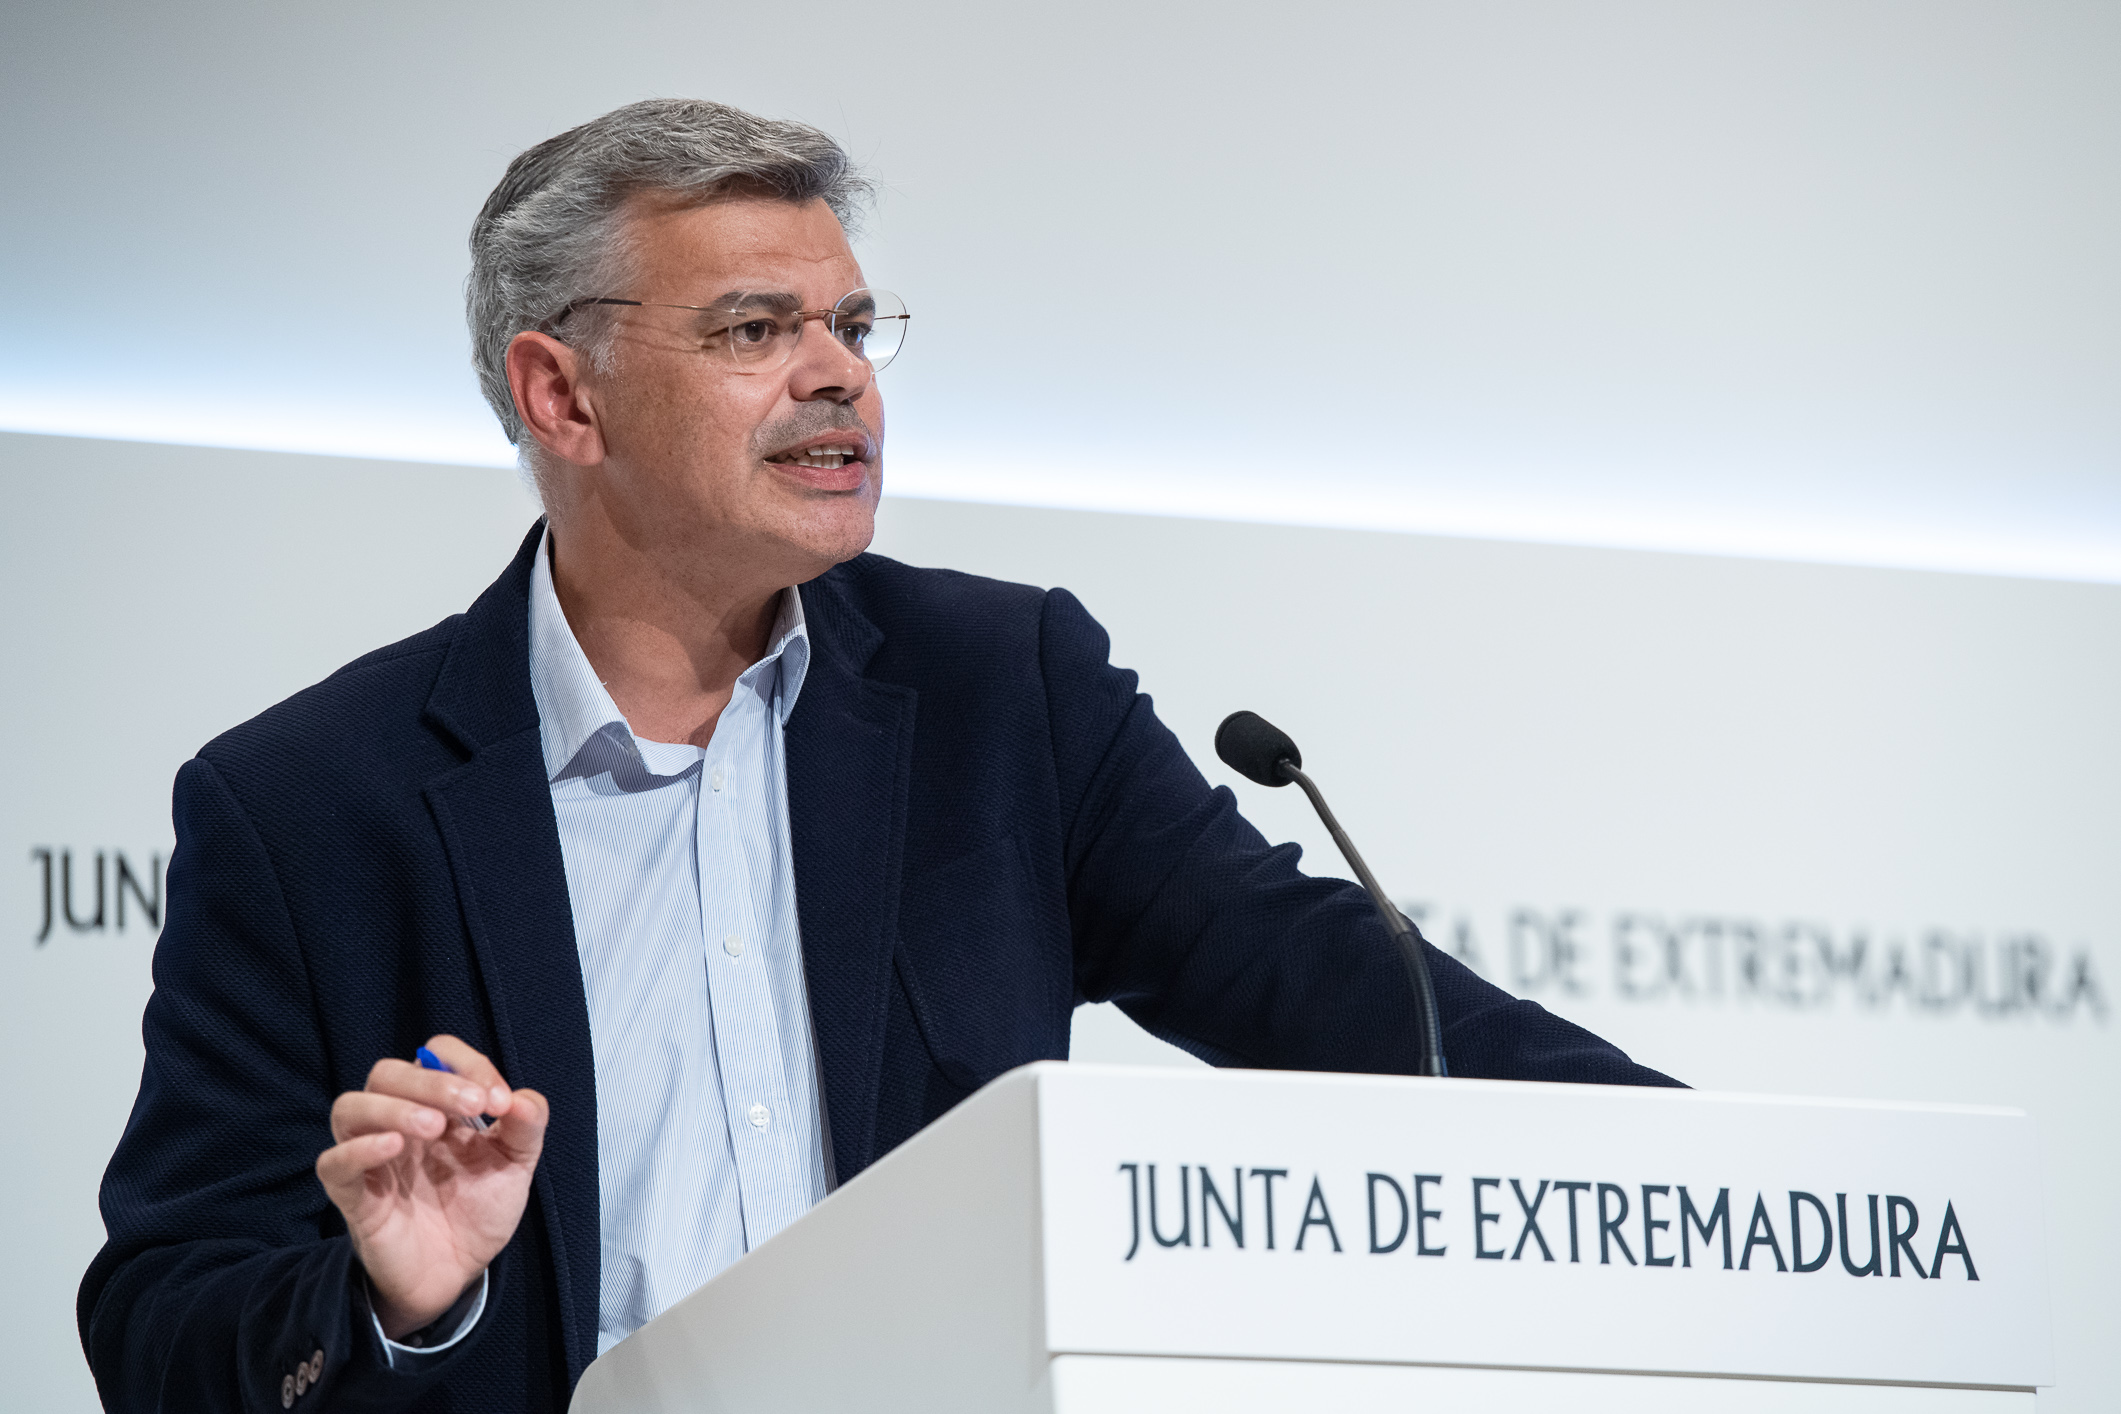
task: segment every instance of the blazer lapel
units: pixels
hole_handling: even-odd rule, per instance
[[[801,587],[813,656],[786,732],[790,828],[802,950],[835,1170],[842,1182],[875,1160],[875,1130],[884,1030],[892,973],[916,700],[914,689],[867,679],[861,674],[882,641],[882,633],[849,603],[835,572]]]
[[[599,1191],[594,1056],[560,844],[548,786],[528,665],[528,582],[542,521],[507,572],[472,607],[456,634],[428,704],[428,718],[470,752],[469,760],[429,781],[425,794],[451,862],[463,915],[492,1014],[497,1063],[511,1085],[536,1089],[551,1102],[551,1121],[534,1182],[540,1213],[550,1236],[566,1358],[572,1379],[595,1357],[600,1279]]]

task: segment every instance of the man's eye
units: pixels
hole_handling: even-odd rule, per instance
[[[842,323],[837,327],[836,332],[843,343],[851,349],[860,352],[872,331],[870,325],[855,323]]]
[[[761,319],[748,321],[733,327],[730,332],[732,340],[739,345],[764,343],[774,338],[778,331],[774,321]]]

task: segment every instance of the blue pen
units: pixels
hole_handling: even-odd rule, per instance
[[[416,1048],[416,1059],[419,1066],[426,1069],[454,1074],[453,1068],[424,1046]],[[482,1114],[472,1116],[457,1116],[460,1122],[480,1132],[486,1132],[490,1127],[490,1123]]]

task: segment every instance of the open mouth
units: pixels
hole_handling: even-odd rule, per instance
[[[859,449],[855,444],[842,443],[795,449],[767,458],[770,463],[806,468],[832,470],[840,469],[846,462],[858,459]]]

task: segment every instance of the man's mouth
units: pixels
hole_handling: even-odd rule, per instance
[[[767,458],[771,463],[816,469],[836,470],[858,456],[859,448],[854,444],[827,444],[808,448],[795,449]]]

